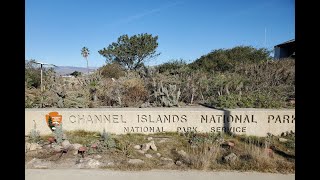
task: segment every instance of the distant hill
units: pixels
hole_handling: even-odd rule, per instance
[[[71,73],[75,71],[81,72],[83,73],[87,73],[87,68],[83,67],[79,67],[67,66],[58,66],[54,68],[54,69],[58,76],[59,75],[66,75]],[[97,67],[89,67],[89,71],[92,72],[90,71],[94,71],[98,69]]]

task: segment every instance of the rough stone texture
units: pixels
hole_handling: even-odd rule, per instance
[[[61,152],[63,149],[63,147],[59,145],[54,144],[53,146],[52,144],[52,150],[55,152]]]
[[[78,153],[78,150],[72,150],[72,154],[75,155],[79,154]]]
[[[104,163],[102,163],[97,160],[90,158],[86,158],[84,159],[80,159],[80,161],[78,161],[76,167],[78,168],[82,168],[89,169],[98,168],[104,165],[102,164]]]
[[[134,149],[140,150],[138,149],[141,149],[141,145],[136,145],[135,144]]]
[[[143,143],[141,150],[144,151],[148,151],[150,148],[150,144],[149,143],[145,143],[144,145]]]
[[[152,137],[148,137],[147,140],[150,141],[153,139]]]
[[[39,150],[37,149],[42,149],[42,148],[39,144],[35,143],[30,143],[28,146],[30,147],[26,149],[28,150],[31,151]]]
[[[142,150],[137,150],[138,153],[143,154],[146,152]]]
[[[127,162],[130,164],[142,164],[145,162],[143,160],[139,159],[131,159]]]
[[[289,140],[284,138],[279,138],[279,141],[282,142],[287,142]]]
[[[41,147],[44,149],[49,150],[53,147],[52,146],[51,144],[47,144]]]
[[[224,116],[226,111],[203,107],[190,107],[186,108],[84,108],[80,109],[72,108],[50,108],[46,109],[32,108],[25,108],[25,133],[26,135],[33,129],[34,119],[41,136],[52,133],[45,120],[45,116],[49,113],[55,111],[62,115],[64,130],[78,130],[95,131],[102,132],[104,128],[107,132],[116,134],[137,133],[147,134],[165,131],[168,132],[184,132],[192,129],[187,127],[197,127],[197,130],[203,132],[210,132],[212,127],[216,127],[215,132],[221,131],[224,126],[223,121],[216,120]],[[275,135],[279,135],[283,132],[289,131],[295,131],[295,109],[265,109],[243,108],[238,109],[227,109],[230,114],[229,117],[234,119],[229,123],[230,128],[238,128],[237,130],[232,133],[260,136],[264,136],[269,132]],[[147,121],[142,123],[141,114],[148,117]],[[163,123],[153,123],[160,117]],[[168,121],[164,122],[165,117],[169,118],[169,114],[171,122]],[[97,124],[89,126],[92,121],[96,121]],[[108,118],[109,123],[103,123]],[[210,121],[213,117],[216,121]],[[244,127],[246,132],[242,131]],[[172,123],[173,119],[176,122]],[[131,127],[138,127],[136,128],[129,128]]]
[[[227,162],[231,162],[232,163],[233,162],[238,158],[236,154],[232,153],[230,153],[230,154],[224,157],[224,160]]]
[[[160,157],[161,157],[161,154],[160,153],[156,153],[157,156]]]
[[[154,141],[152,141],[148,144],[150,144],[150,148],[155,151],[157,151],[157,148]]]
[[[181,166],[183,163],[180,161],[176,161],[176,163],[175,164],[179,166]]]
[[[79,144],[75,143],[77,144],[72,144],[73,149],[77,150],[84,145]]]
[[[49,161],[42,160],[40,159],[34,158],[26,164],[26,168],[44,169],[50,168],[51,166],[51,162]]]
[[[148,158],[152,158],[153,156],[150,154],[146,154],[144,155]]]
[[[64,149],[69,149],[72,145],[71,144],[68,140],[64,140],[61,144]]]

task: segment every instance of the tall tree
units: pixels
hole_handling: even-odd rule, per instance
[[[130,37],[127,35],[123,35],[118,38],[117,42],[114,42],[108,46],[108,47],[98,51],[101,55],[105,57],[107,62],[116,62],[125,68],[131,70],[136,70],[144,65],[145,61],[160,55],[160,53],[156,53],[156,49],[158,46],[157,39],[158,41],[158,36],[154,36],[154,38],[151,34],[143,33],[142,34],[134,35]]]
[[[89,49],[87,47],[83,47],[81,50],[81,55],[86,59],[87,63],[87,69],[89,75],[89,68],[88,63],[88,59],[87,59],[90,53]]]

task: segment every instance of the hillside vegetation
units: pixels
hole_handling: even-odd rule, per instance
[[[134,66],[130,64],[133,68],[129,68],[123,65],[125,63],[119,64],[119,58],[112,58],[118,61],[109,61],[94,73],[89,75],[79,75],[73,78],[65,78],[56,76],[54,70],[44,70],[43,81],[44,90],[40,92],[40,72],[39,68],[26,61],[25,72],[25,108],[47,108],[51,107],[66,108],[114,107],[164,107],[181,106],[201,104],[218,108],[294,108],[295,88],[295,61],[292,59],[286,59],[275,61],[271,58],[269,52],[265,49],[258,49],[248,46],[238,46],[230,49],[218,49],[200,57],[193,62],[188,64],[183,60],[172,60],[154,67],[146,67],[141,60],[136,62],[140,63]],[[155,53],[154,48],[156,45],[152,47],[152,53]],[[105,49],[104,53],[110,52]]]

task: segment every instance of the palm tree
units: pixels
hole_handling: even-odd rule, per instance
[[[88,57],[90,53],[88,48],[87,47],[83,47],[81,50],[81,55],[85,58],[87,62],[87,65],[88,75],[89,73],[88,61],[87,57]]]

